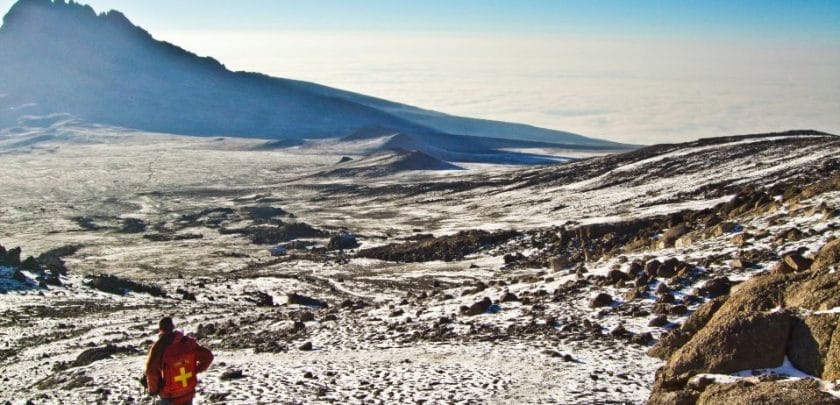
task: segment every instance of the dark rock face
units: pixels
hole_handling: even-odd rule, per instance
[[[493,233],[479,230],[461,231],[458,234],[420,241],[401,244],[392,244],[385,246],[360,250],[356,256],[398,262],[422,262],[439,260],[446,261],[461,260],[467,255],[474,253],[483,248],[497,245],[507,241],[519,235],[517,231],[501,231]]]
[[[123,295],[129,292],[146,293],[153,296],[160,297],[166,297],[165,291],[159,287],[152,285],[148,285],[135,282],[115,276],[105,274],[94,276],[84,283],[89,287],[112,294]]]
[[[135,348],[112,345],[108,345],[103,347],[93,348],[85,350],[77,356],[76,360],[69,366],[74,367],[83,367],[98,361],[110,358],[114,355],[121,354],[136,354],[141,352]]]
[[[839,373],[840,369],[833,369],[838,365],[832,364],[827,370],[826,363],[829,359],[829,351],[831,347],[833,336],[840,334],[838,327],[840,318],[840,314],[818,314],[808,316],[803,319],[796,318],[793,323],[787,354],[791,362],[797,369],[814,376],[824,376],[832,381]]]
[[[147,227],[146,223],[143,220],[135,218],[126,218],[122,220],[122,226],[119,232],[126,233],[142,233],[146,231]]]
[[[327,303],[323,301],[295,293],[287,293],[288,300],[288,304],[293,305],[300,305],[309,307],[324,308],[328,307]]]
[[[337,250],[354,249],[359,247],[359,244],[355,235],[346,232],[342,232],[338,234],[331,237],[328,244],[327,249],[330,250]]]
[[[291,241],[295,239],[304,238],[321,238],[329,235],[325,232],[315,228],[307,224],[298,222],[299,223],[289,223],[277,226],[252,226],[236,229],[220,229],[219,232],[223,234],[240,234],[246,236],[253,244],[274,244]]]
[[[3,250],[5,254],[0,258],[0,265],[4,265],[14,267],[19,267],[21,264],[20,254],[21,254],[21,247],[17,247],[7,251]]]

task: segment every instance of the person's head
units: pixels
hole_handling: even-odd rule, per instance
[[[167,316],[167,317],[162,318],[159,323],[159,328],[160,332],[165,333],[170,333],[174,331],[174,324],[172,318]]]

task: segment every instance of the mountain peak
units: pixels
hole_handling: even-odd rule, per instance
[[[72,0],[68,3],[63,0],[19,0],[10,9],[3,19],[3,25],[0,30],[6,32],[20,30],[31,29],[34,22],[39,27],[44,26],[38,23],[46,18],[53,22],[57,22],[56,17],[66,20],[85,20],[90,21],[98,17],[94,9],[90,6],[77,3]]]
[[[394,133],[410,134],[424,140],[432,136],[442,138],[449,134],[522,140],[537,140],[582,145],[623,146],[573,134],[521,125],[452,116],[315,84],[245,72],[232,72],[213,58],[201,57],[170,43],[157,40],[118,11],[98,13],[90,6],[67,0],[18,0],[6,15],[0,33],[0,77],[14,80],[0,80],[0,128],[20,125],[22,118],[69,114],[83,121],[155,132],[208,136],[236,136],[296,140],[344,136],[363,128],[375,128],[357,133],[357,137],[389,131],[380,128],[392,128]]]

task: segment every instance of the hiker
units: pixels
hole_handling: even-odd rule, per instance
[[[164,405],[191,405],[194,396],[197,383],[197,374],[206,371],[214,359],[212,352],[198,344],[193,338],[185,336],[179,331],[175,331],[173,322],[170,317],[164,317],[159,324],[159,337],[150,350],[146,364],[145,377],[148,392],[153,395],[159,395],[161,399],[157,404]]]

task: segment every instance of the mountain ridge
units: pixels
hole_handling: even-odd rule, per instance
[[[0,85],[0,126],[14,126],[21,117],[68,113],[87,121],[150,131],[187,135],[216,136],[220,135],[274,139],[326,138],[342,136],[364,127],[380,125],[414,133],[433,132],[589,146],[627,147],[621,144],[527,125],[458,117],[307,82],[271,77],[260,73],[234,72],[212,57],[201,57],[170,43],[156,40],[149,32],[135,25],[120,11],[98,13],[90,6],[62,0],[19,0],[6,15],[0,28],[0,57],[9,62],[0,67],[0,76],[18,78]]]

